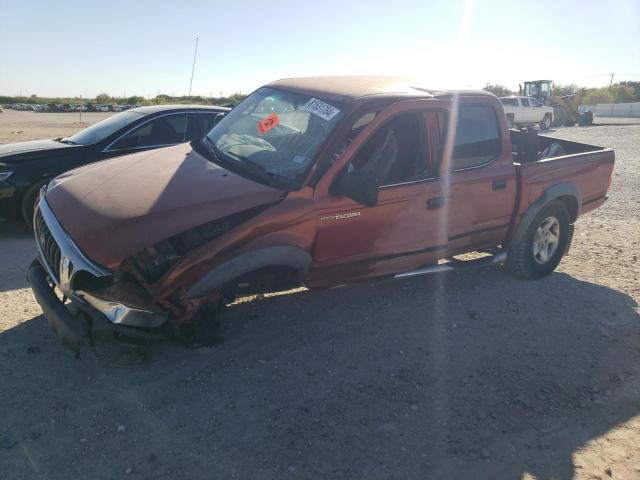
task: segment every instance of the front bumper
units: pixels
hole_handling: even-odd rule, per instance
[[[37,301],[41,307],[48,322],[60,341],[74,351],[77,357],[81,346],[90,334],[90,324],[83,320],[72,315],[55,293],[53,288],[48,281],[47,273],[38,260],[34,260],[27,272],[27,277]]]
[[[120,339],[127,341],[160,342],[170,335],[162,328],[149,329],[132,327],[112,323],[106,315],[95,308],[90,304],[72,297],[71,302],[77,308],[78,314],[74,315],[66,306],[55,292],[48,275],[40,262],[36,259],[32,263],[27,272],[27,277],[37,301],[41,307],[50,326],[60,341],[74,352],[77,357],[83,344],[91,341],[93,332],[97,326],[112,331]]]

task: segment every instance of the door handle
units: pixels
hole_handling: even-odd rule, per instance
[[[444,201],[442,197],[433,197],[435,198],[428,199],[427,202],[427,208],[430,209],[436,209],[441,208],[444,203]]]
[[[501,190],[505,189],[507,185],[507,181],[504,179],[500,179],[498,180],[494,180],[492,183],[492,188],[494,191],[497,190]]]

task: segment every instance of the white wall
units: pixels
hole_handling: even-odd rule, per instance
[[[608,117],[623,117],[627,118],[634,117],[640,117],[640,102],[633,103],[604,104],[590,105],[579,105],[579,112],[583,112],[589,110],[593,112],[595,116]]]

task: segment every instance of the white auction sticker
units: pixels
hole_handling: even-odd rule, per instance
[[[314,114],[328,121],[332,119],[336,115],[341,112],[340,110],[320,100],[315,98],[311,98],[308,102],[301,107],[304,110]]]

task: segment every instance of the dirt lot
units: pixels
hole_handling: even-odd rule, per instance
[[[442,276],[362,284],[317,292],[306,291],[239,303],[226,311],[222,345],[192,352],[171,344],[153,347],[147,364],[124,368],[116,365],[117,352],[105,343],[76,359],[55,341],[23,277],[35,247],[29,235],[14,230],[0,238],[3,268],[0,272],[0,470],[2,479],[224,478],[545,479],[640,479],[640,160],[640,125],[562,128],[551,135],[616,148],[617,162],[609,203],[579,220],[571,253],[550,278],[535,282],[518,281],[499,268]],[[0,138],[4,141],[69,134],[76,128],[77,114],[0,113]]]
[[[77,131],[114,114],[113,113],[91,112],[82,112],[82,124],[79,113],[39,113],[6,109],[0,116],[0,144],[33,139],[54,138],[71,135]]]

